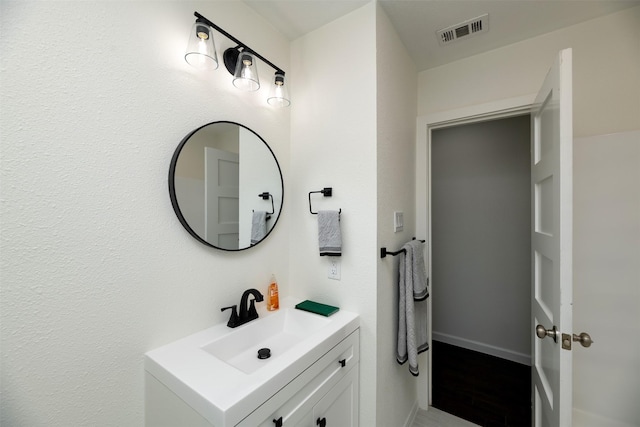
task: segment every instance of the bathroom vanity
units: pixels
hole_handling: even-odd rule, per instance
[[[223,323],[149,352],[145,356],[146,410],[146,425],[150,427],[165,426],[227,427],[330,426],[358,426],[359,322],[357,314],[341,310],[330,317],[326,317],[294,309],[291,301],[286,301],[281,309],[275,312],[260,310],[258,319],[236,328],[229,328]]]

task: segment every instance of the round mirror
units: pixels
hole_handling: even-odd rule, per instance
[[[263,241],[275,226],[281,212],[283,200],[283,182],[281,170],[273,151],[259,135],[245,126],[232,122],[220,121],[207,124],[189,133],[179,144],[172,158],[169,173],[169,191],[172,204],[178,219],[192,236],[205,245],[228,251],[237,251],[247,249]]]

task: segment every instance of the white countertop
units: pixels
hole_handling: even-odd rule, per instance
[[[166,386],[215,426],[234,426],[323,355],[359,327],[358,314],[341,310],[328,318],[327,324],[292,346],[286,353],[266,362],[265,367],[248,374],[233,367],[202,349],[206,345],[259,321],[258,319],[236,328],[228,328],[225,322],[156,349],[145,354],[145,370]],[[281,310],[292,307],[304,299],[288,298],[281,302]],[[261,318],[276,314],[261,307],[257,310]],[[307,316],[320,316],[316,314],[302,312]]]

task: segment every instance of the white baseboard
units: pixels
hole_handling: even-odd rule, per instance
[[[530,366],[531,364],[531,355],[525,354],[479,342],[433,331],[432,334],[432,339],[438,341],[449,344],[501,358]]]
[[[414,422],[419,408],[417,399],[413,405],[411,410],[403,425],[403,427],[410,427],[412,426]]]
[[[574,407],[572,412],[573,416],[573,420],[572,424],[575,426],[586,427],[634,427],[638,424],[629,424],[625,422],[620,421],[609,418],[602,417],[598,415],[577,409]]]

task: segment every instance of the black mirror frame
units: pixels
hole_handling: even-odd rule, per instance
[[[282,213],[282,209],[284,204],[284,182],[281,168],[275,154],[269,145],[261,136],[251,129],[246,126],[236,122],[228,121],[215,121],[203,125],[195,129],[185,136],[179,144],[174,153],[171,160],[168,177],[168,183],[170,199],[175,213],[183,227],[187,230],[189,234],[202,244],[220,250],[231,252],[238,252],[252,248],[263,242],[271,233],[275,228]],[[197,132],[203,128],[218,123],[223,123],[236,125],[245,129],[251,132],[259,138],[265,145],[273,157],[280,176],[281,188],[281,195],[280,208],[272,226],[268,231],[264,238],[257,243],[243,248],[235,249],[229,249],[220,247],[213,245],[205,240],[192,229],[183,215],[178,204],[175,188],[175,172],[177,161],[183,148],[191,137]]]

